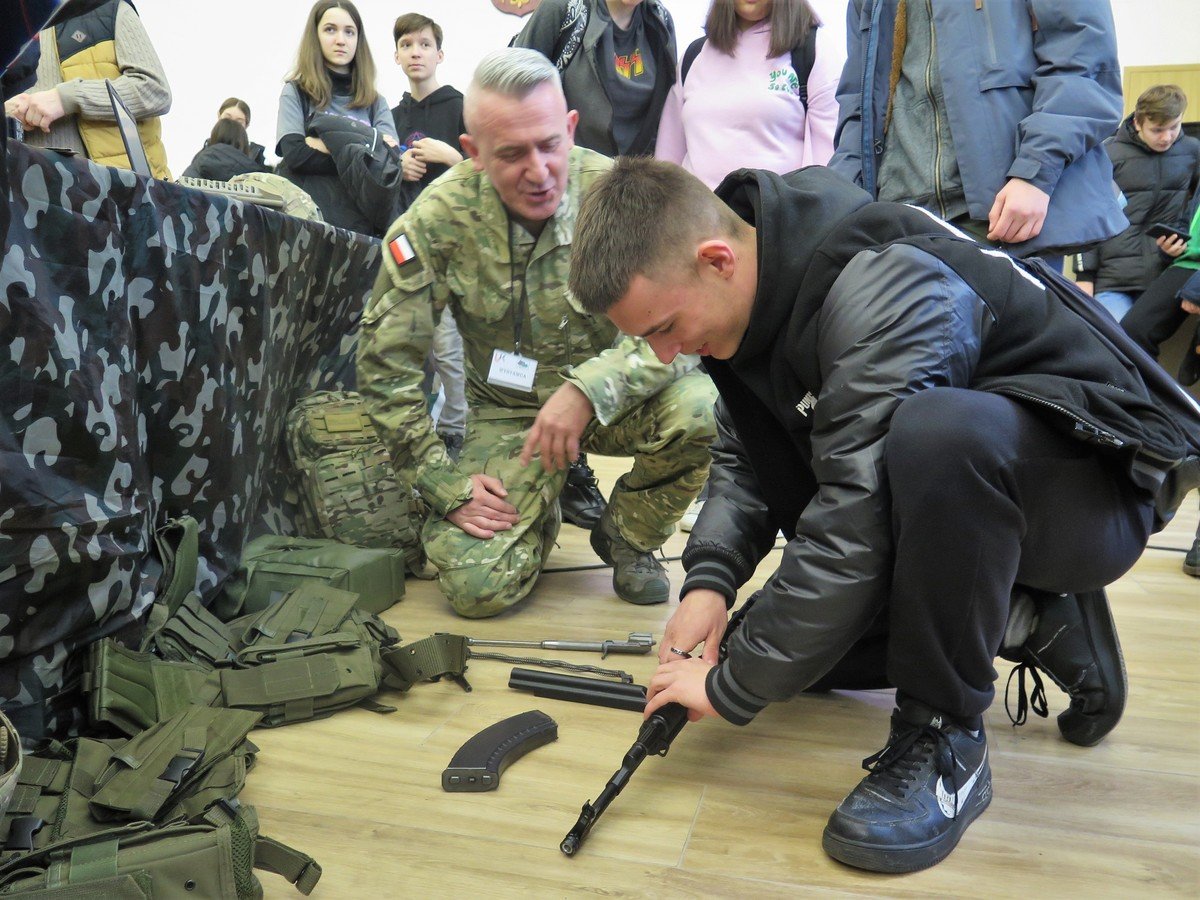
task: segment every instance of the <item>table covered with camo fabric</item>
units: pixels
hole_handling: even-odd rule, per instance
[[[101,636],[134,633],[157,588],[161,567],[153,553],[153,528],[185,512],[201,523],[199,590],[209,599],[235,566],[245,539],[262,532],[293,533],[293,508],[284,500],[283,420],[295,400],[315,389],[352,388],[354,345],[361,311],[379,264],[380,244],[366,237],[72,158],[35,151],[10,141],[7,165],[10,220],[0,275],[0,703],[26,737],[70,731],[75,703],[72,652]]]

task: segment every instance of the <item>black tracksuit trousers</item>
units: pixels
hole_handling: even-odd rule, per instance
[[[1088,445],[1059,433],[1024,405],[997,394],[941,387],[924,390],[900,403],[887,435],[886,464],[891,497],[894,543],[893,579],[888,606],[873,630],[814,688],[879,686],[882,679],[904,694],[965,723],[977,722],[994,697],[994,660],[1004,634],[1013,584],[1059,593],[1102,589],[1127,571],[1141,555],[1153,524],[1153,499]]]

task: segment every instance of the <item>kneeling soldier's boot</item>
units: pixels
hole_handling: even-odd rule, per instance
[[[1057,594],[1018,587],[1014,589],[1009,628],[999,656],[1018,664],[1009,676],[1010,687],[1014,676],[1018,679],[1017,713],[1008,712],[1015,725],[1024,724],[1029,709],[1044,718],[1048,714],[1044,688],[1037,671],[1043,672],[1070,697],[1069,707],[1057,717],[1060,731],[1068,742],[1088,747],[1101,741],[1119,722],[1126,702],[1127,680],[1121,648],[1105,592],[1101,590],[1076,594]],[[1023,618],[1032,624],[1023,641],[1012,625]],[[1024,678],[1028,671],[1035,686],[1027,699]],[[1018,612],[1032,608],[1033,618]]]
[[[823,834],[823,848],[833,858],[848,865],[872,871],[894,873],[916,871],[938,863],[952,851],[971,822],[985,810],[991,800],[992,788],[986,737],[982,728],[973,732],[915,701],[904,698],[893,712],[888,743],[884,749],[863,761],[863,767],[870,772],[833,812]]]
[[[605,515],[591,533],[590,542],[597,555],[607,564],[613,567],[613,586],[618,597],[633,604],[648,605],[666,602],[670,591],[670,583],[664,568],[651,551],[642,551],[635,548],[622,537],[609,516]]]
[[[589,465],[585,454],[580,453],[577,459],[569,466],[566,482],[560,494],[559,499],[563,520],[585,530],[594,529],[606,507],[606,502],[599,489],[595,474]]]

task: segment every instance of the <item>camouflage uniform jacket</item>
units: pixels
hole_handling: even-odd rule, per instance
[[[485,174],[474,170],[470,159],[458,164],[429,187],[386,234],[384,260],[364,316],[358,363],[359,388],[366,399],[379,433],[403,478],[414,484],[437,512],[443,515],[471,497],[471,483],[448,456],[434,432],[421,389],[422,365],[430,349],[435,321],[449,304],[463,338],[468,405],[472,418],[531,418],[566,379],[580,388],[591,401],[600,424],[610,424],[666,386],[694,364],[687,360],[667,366],[658,362],[645,340],[620,335],[606,317],[587,315],[566,286],[575,218],[583,192],[611,165],[606,157],[577,147],[570,152],[567,189],[556,213],[546,224],[535,243],[521,227],[510,228],[509,216]],[[521,335],[521,353],[538,361],[533,393],[487,384],[494,349],[514,351],[517,311],[522,305],[522,277],[527,290]],[[415,256],[401,263],[409,246]]]

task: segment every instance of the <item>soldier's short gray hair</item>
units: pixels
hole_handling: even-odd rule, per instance
[[[523,48],[504,48],[490,53],[483,57],[475,70],[471,87],[521,99],[543,83],[554,83],[561,91],[561,80],[557,69],[547,57],[536,51]]]

